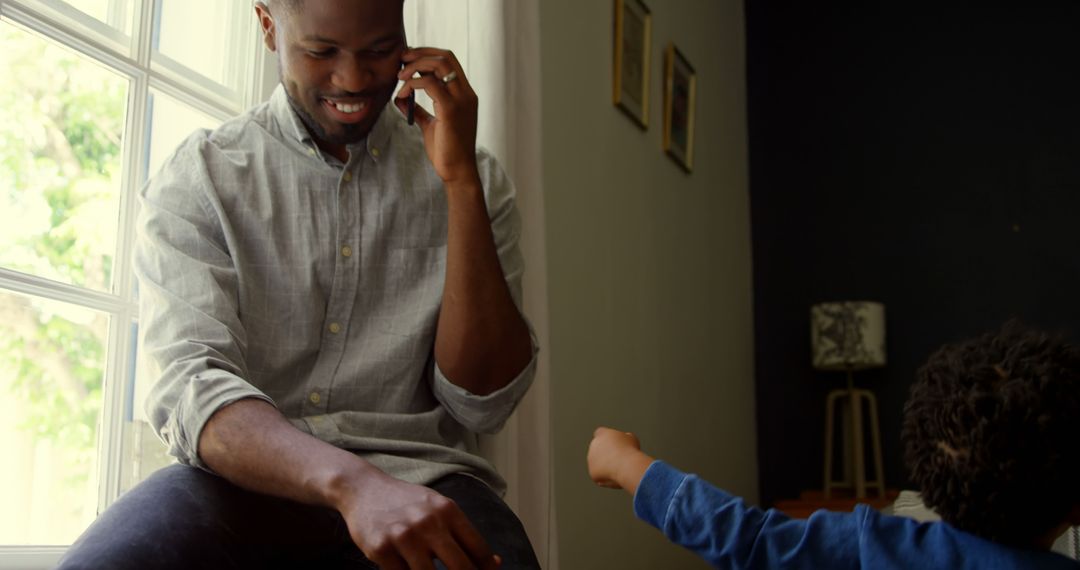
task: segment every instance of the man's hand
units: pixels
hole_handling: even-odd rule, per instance
[[[402,55],[404,66],[398,76],[404,83],[394,102],[403,113],[407,113],[407,96],[415,90],[424,90],[434,102],[434,116],[418,105],[415,109],[415,118],[423,133],[427,153],[438,174],[449,188],[458,183],[471,183],[478,180],[476,161],[476,145],[478,98],[469,83],[460,64],[452,52],[434,48],[409,48]]]
[[[450,570],[469,569],[493,570],[499,566],[499,560],[453,501],[425,487],[409,484],[393,478],[351,452],[333,446],[298,430],[271,405],[263,400],[247,398],[227,405],[215,412],[200,434],[199,454],[211,469],[237,485],[250,490],[305,503],[335,508],[344,517],[354,541],[369,558],[384,569],[430,569],[436,557]]]
[[[367,557],[384,570],[407,569],[433,569],[433,559],[437,558],[450,570],[467,569],[495,570],[502,561],[493,554],[485,541],[452,500],[426,487],[410,484],[384,475],[366,477],[360,487],[352,488],[346,484],[337,508],[342,513],[354,541]]]
[[[434,349],[436,365],[451,382],[473,394],[483,396],[503,388],[522,373],[532,358],[532,344],[527,324],[515,303],[499,255],[499,247],[514,247],[517,236],[500,236],[503,242],[496,245],[493,224],[510,227],[517,223],[511,215],[503,215],[500,221],[491,218],[512,206],[500,197],[490,213],[477,162],[476,140],[478,100],[457,59],[450,51],[427,47],[404,50],[402,57],[403,67],[398,76],[404,83],[394,102],[403,113],[407,113],[408,97],[419,89],[425,91],[434,102],[434,114],[416,106],[415,119],[423,134],[426,152],[446,190],[448,222],[445,279]],[[509,249],[508,255],[517,255],[516,251]]]
[[[637,487],[648,466],[652,463],[653,459],[640,450],[640,442],[633,433],[620,431],[604,427],[598,427],[595,431],[587,453],[587,460],[590,477],[600,486],[610,488],[622,488],[632,495],[636,492]]]

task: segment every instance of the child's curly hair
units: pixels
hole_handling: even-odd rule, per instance
[[[1062,340],[1011,322],[998,331],[970,341],[940,348],[919,371],[905,407],[902,433],[906,462],[926,504],[957,528],[1000,543],[1030,548],[1066,519],[1072,509],[1080,503],[1080,350]]]

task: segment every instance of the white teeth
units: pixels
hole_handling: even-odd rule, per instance
[[[331,102],[335,107],[338,110],[344,113],[355,113],[360,111],[364,107],[364,103],[352,104],[346,104],[334,102]]]

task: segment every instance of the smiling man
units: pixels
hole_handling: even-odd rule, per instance
[[[146,405],[153,424],[180,464],[163,469],[122,497],[87,530],[62,561],[61,568],[187,568],[332,567],[433,568],[436,560],[449,568],[535,568],[538,563],[520,523],[499,497],[505,482],[477,452],[477,434],[497,431],[526,392],[533,376],[537,348],[520,310],[522,265],[513,187],[490,155],[476,149],[477,98],[452,52],[406,46],[400,0],[273,0],[255,5],[267,47],[276,53],[282,82],[270,101],[210,132],[197,132],[185,141],[142,192],[136,266],[140,286],[142,355],[156,379]],[[432,112],[416,107],[416,127],[406,123],[407,99],[421,89],[435,102]]]

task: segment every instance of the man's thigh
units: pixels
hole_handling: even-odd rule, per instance
[[[218,477],[190,467],[175,465],[162,469],[124,495],[88,528],[59,564],[62,570],[81,568],[137,569],[244,568],[374,568],[352,542],[341,516],[335,511],[246,491]],[[540,568],[520,520],[487,485],[470,476],[452,475],[431,484],[432,488],[455,502],[503,561],[503,570]]]
[[[172,465],[161,470],[128,492],[102,514],[72,546],[58,568],[160,569],[306,567],[322,558],[339,558],[341,550],[354,549],[340,516],[333,510],[301,504],[243,490],[218,477],[188,466]]]
[[[534,551],[522,524],[510,508],[484,483],[472,477],[464,475],[451,475],[433,483],[430,487],[441,494],[453,500],[488,543],[492,550],[504,560],[500,570],[521,569],[538,569],[539,565]]]

